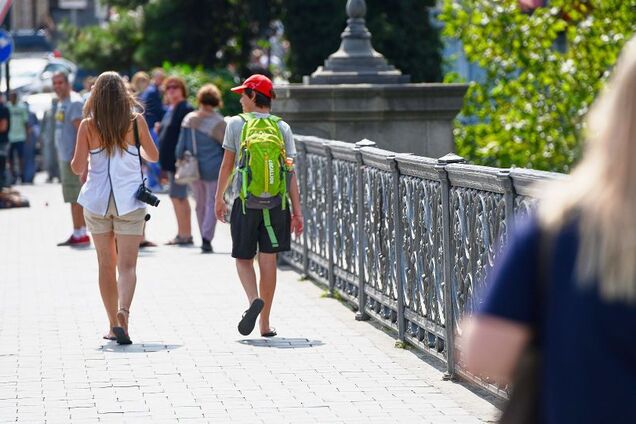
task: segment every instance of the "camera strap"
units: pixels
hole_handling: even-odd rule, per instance
[[[137,121],[137,117],[140,115],[136,115],[134,120],[133,123],[133,128],[135,143],[135,145],[138,151],[138,155],[140,167],[140,171],[142,182],[145,186],[145,180],[143,174],[142,165],[142,161],[140,147],[140,139],[139,135]]]

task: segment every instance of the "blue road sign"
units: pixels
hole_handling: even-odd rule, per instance
[[[6,62],[10,57],[13,51],[13,40],[11,36],[7,31],[0,29],[0,63]]]

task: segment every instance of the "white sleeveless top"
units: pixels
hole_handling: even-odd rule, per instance
[[[126,150],[115,149],[112,155],[108,156],[104,148],[91,150],[89,164],[87,181],[82,187],[78,199],[78,203],[91,213],[103,216],[107,213],[110,197],[113,196],[117,215],[120,216],[145,207],[144,203],[136,199],[135,195],[139,186],[142,182],[142,178],[137,147],[128,144]]]

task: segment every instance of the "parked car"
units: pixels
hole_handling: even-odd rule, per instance
[[[17,30],[11,32],[11,37],[12,35],[14,45],[13,54],[15,58],[27,55],[33,55],[33,53],[48,54],[53,52],[53,46],[43,30]]]
[[[72,62],[62,58],[58,58],[51,55],[37,55],[28,57],[18,57],[10,60],[9,64],[10,82],[10,88],[17,91],[22,95],[34,93],[39,93],[52,90],[52,77],[55,72],[62,71],[68,74],[70,83],[73,84],[77,70],[77,66]],[[2,66],[1,73],[0,91],[6,91],[5,68],[6,67]]]

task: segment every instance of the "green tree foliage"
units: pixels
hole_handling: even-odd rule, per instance
[[[550,7],[540,8],[530,14],[521,12],[517,0],[445,0],[441,19],[445,24],[444,35],[462,40],[467,58],[484,68],[488,77],[483,84],[471,83],[462,114],[455,131],[458,152],[472,162],[499,167],[517,166],[556,171],[568,172],[580,156],[584,129],[584,117],[597,94],[602,87],[626,39],[633,33],[636,23],[636,0],[593,0],[574,2],[567,0],[550,0]]]
[[[224,107],[221,109],[221,113],[227,116],[235,115],[241,112],[241,107],[239,101],[240,96],[231,92],[229,89],[239,84],[230,73],[226,71],[210,71],[205,69],[201,66],[193,67],[188,65],[180,64],[175,65],[165,61],[163,68],[168,75],[175,75],[184,79],[189,93],[188,99],[192,105],[196,105],[196,93],[204,84],[211,83],[215,84],[220,90],[223,96]]]
[[[340,44],[340,35],[346,26],[345,1],[341,0],[283,0],[283,13],[282,18],[285,28],[286,36],[290,43],[288,62],[291,72],[291,80],[299,83],[304,75],[309,75],[317,69],[330,54],[336,51]]]
[[[413,81],[439,81],[441,77],[439,51],[440,47],[439,34],[429,23],[429,7],[435,6],[435,0],[367,0],[367,25],[372,34],[374,48],[384,55],[390,63],[411,76]],[[340,35],[346,27],[346,0],[283,0],[283,22],[291,47],[289,62],[293,81],[300,81],[304,75],[310,75],[329,55],[337,50],[340,44]]]
[[[135,13],[122,12],[116,19],[110,21],[105,27],[95,26],[80,28],[66,24],[62,24],[62,31],[65,35],[65,39],[61,43],[60,47],[68,58],[78,63],[84,68],[97,71],[114,70],[122,72],[130,72],[135,64],[134,55],[142,39],[140,20]]]

